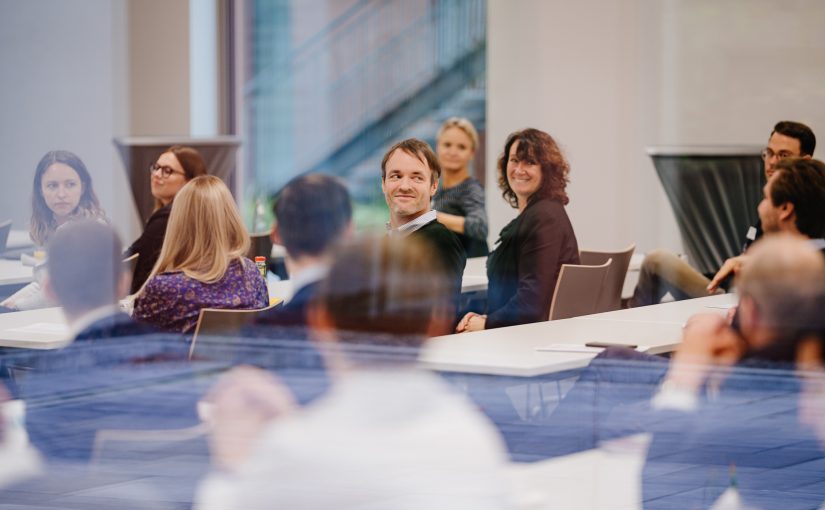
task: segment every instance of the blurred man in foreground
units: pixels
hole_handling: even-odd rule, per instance
[[[814,494],[822,501],[825,490],[814,485],[822,476],[811,476],[809,462],[825,460],[825,452],[817,446],[812,430],[799,421],[800,384],[795,372],[799,355],[805,345],[821,343],[823,331],[822,311],[825,307],[825,258],[806,241],[793,235],[774,235],[755,244],[737,277],[737,289],[741,299],[733,325],[717,314],[696,315],[686,324],[682,343],[675,354],[660,389],[652,401],[655,419],[651,428],[655,431],[645,472],[645,508],[708,508],[724,493],[726,499],[744,500],[763,508],[774,506],[762,499],[766,491],[775,491],[775,503],[783,501],[791,507]],[[661,467],[679,465],[685,470],[680,476]],[[795,494],[793,488],[811,484],[811,488]]]
[[[496,432],[463,397],[455,394],[439,377],[415,367],[418,351],[427,336],[452,321],[447,279],[429,252],[415,240],[387,237],[348,246],[338,253],[309,317],[313,336],[321,348],[334,385],[326,396],[304,410],[296,410],[287,389],[275,379],[258,369],[240,368],[227,375],[210,391],[213,460],[218,469],[203,483],[196,505],[197,509],[256,508],[346,509],[365,508],[502,508],[507,501],[500,476],[506,455]]]

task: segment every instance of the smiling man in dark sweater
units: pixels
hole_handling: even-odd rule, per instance
[[[437,221],[435,211],[431,209],[431,200],[437,189],[441,170],[437,157],[427,143],[417,139],[407,139],[396,144],[386,153],[382,161],[382,188],[390,213],[388,228],[390,235],[411,236],[422,240],[432,248],[435,259],[441,263],[451,279],[451,287],[453,294],[453,302],[457,309],[460,302],[461,285],[466,259],[463,247],[457,236]]]

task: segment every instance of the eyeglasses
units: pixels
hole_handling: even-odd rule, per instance
[[[152,174],[160,170],[162,177],[167,178],[174,174],[179,174],[184,175],[184,173],[176,170],[169,166],[163,166],[156,164],[158,163],[153,163],[148,169],[151,175]]]
[[[761,153],[762,160],[768,160],[776,157],[780,159],[784,159],[797,156],[788,151],[779,151],[778,153],[769,148],[764,148]]]

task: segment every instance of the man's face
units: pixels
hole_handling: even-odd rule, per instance
[[[766,178],[769,179],[774,172],[776,163],[782,159],[801,156],[801,145],[798,139],[783,135],[775,131],[771,136],[767,146],[762,152],[765,169]]]
[[[772,173],[767,182],[763,188],[763,198],[758,207],[758,212],[762,225],[763,230],[767,233],[774,233],[780,230],[780,221],[784,208],[781,206],[775,206],[770,197],[772,184],[775,179],[773,178],[776,174]]]
[[[387,161],[385,174],[382,183],[382,188],[390,213],[390,220],[391,226],[396,227],[407,223],[430,210],[430,201],[437,188],[438,183],[432,181],[432,172],[425,162],[397,148]]]

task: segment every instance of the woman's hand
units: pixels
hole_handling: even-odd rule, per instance
[[[484,330],[486,325],[486,315],[481,315],[474,312],[468,312],[459,322],[456,328],[456,333],[470,332]]]

